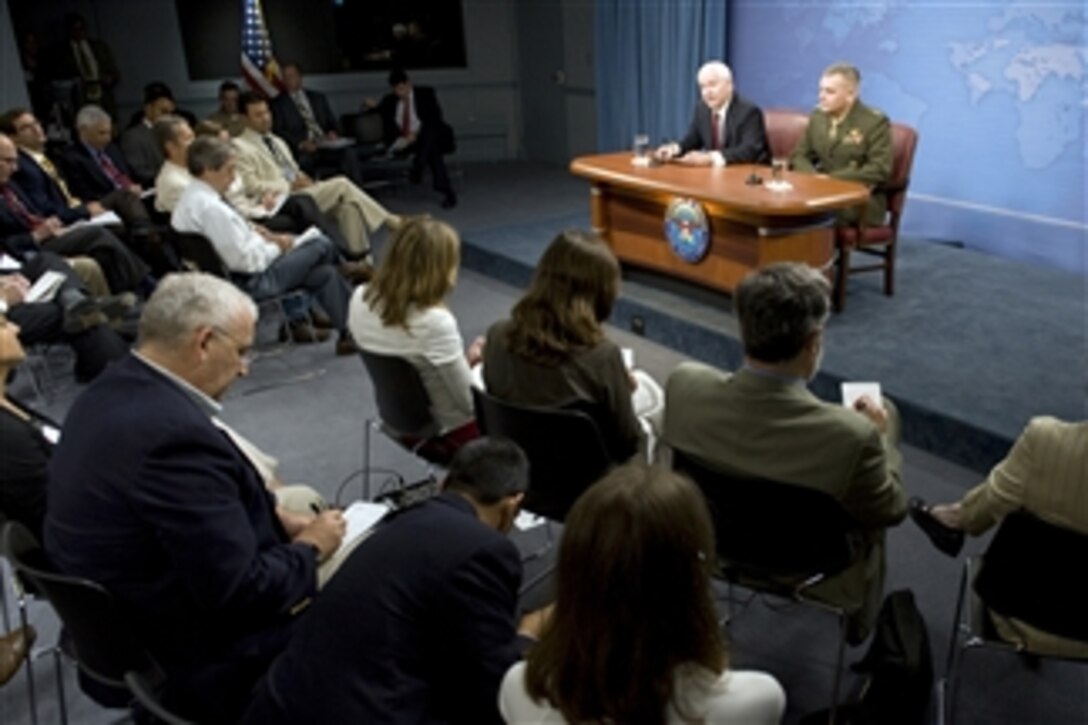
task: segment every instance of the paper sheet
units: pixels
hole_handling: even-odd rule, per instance
[[[882,396],[880,383],[876,382],[842,382],[841,389],[842,400],[844,407],[853,409],[856,401],[863,396],[868,396],[878,407],[882,408]]]

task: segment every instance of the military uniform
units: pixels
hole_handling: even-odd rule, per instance
[[[889,118],[884,113],[857,101],[837,126],[826,112],[816,109],[811,113],[807,130],[790,157],[792,168],[798,171],[812,173],[825,173],[836,178],[863,183],[870,187],[872,194],[866,210],[866,222],[870,225],[882,225],[885,221],[887,202],[882,186],[891,176],[893,159]],[[848,209],[840,217],[841,223],[853,223],[856,219],[856,209]]]

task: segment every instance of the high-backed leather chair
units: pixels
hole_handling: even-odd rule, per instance
[[[772,157],[776,159],[789,157],[798,144],[808,125],[808,113],[789,109],[769,109],[764,111],[764,120]]]
[[[865,227],[860,237],[857,227],[838,227],[836,234],[836,243],[839,252],[834,299],[836,309],[841,311],[845,304],[847,277],[853,273],[884,270],[884,294],[891,297],[894,293],[895,264],[899,225],[905,204],[918,137],[917,131],[912,127],[899,123],[891,123],[893,161],[892,175],[882,189],[887,197],[887,215],[884,225]],[[880,261],[870,264],[851,267],[850,260],[852,251],[878,257]]]

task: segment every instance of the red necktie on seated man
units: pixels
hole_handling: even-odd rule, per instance
[[[125,189],[133,185],[132,180],[122,171],[118,168],[105,152],[100,150],[97,155],[100,166],[110,179],[117,189]]]
[[[401,135],[407,137],[411,131],[411,95],[404,97],[403,106],[403,110],[401,124]]]
[[[28,229],[32,230],[42,223],[43,219],[29,210],[10,186],[5,183],[1,193],[8,206],[12,211]]]
[[[719,150],[720,146],[720,131],[721,113],[719,112],[712,113],[711,126],[711,150]]]

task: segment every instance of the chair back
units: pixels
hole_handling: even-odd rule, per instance
[[[910,126],[900,123],[891,123],[893,163],[891,176],[885,187],[889,212],[891,216],[891,225],[896,227],[904,209],[918,138],[917,131]]]
[[[974,583],[975,590],[988,608],[1006,617],[1013,617],[1052,634],[1088,643],[1088,594],[1071,567],[1071,563],[1088,561],[1088,533],[1077,532],[1045,521],[1022,509],[1008,514],[1002,521],[983,557],[981,568]]]
[[[728,577],[732,572],[751,578],[810,576],[818,574],[831,575],[847,568],[853,560],[857,525],[834,497],[824,492],[802,486],[725,473],[686,453],[673,449],[673,468],[690,477],[702,491],[710,509],[714,523],[720,564]]]
[[[0,547],[20,577],[24,578],[46,597],[56,611],[74,646],[76,658],[82,671],[99,683],[113,687],[125,688],[125,674],[130,671],[151,672],[158,671],[143,646],[136,641],[125,614],[110,593],[100,585],[90,580],[61,574],[56,570],[35,538],[25,527],[16,522],[7,522],[0,533]]]
[[[431,438],[439,432],[433,416],[430,399],[419,372],[411,362],[403,357],[380,354],[360,349],[360,356],[370,376],[380,417],[384,425],[397,435],[421,438]]]
[[[525,452],[530,464],[530,484],[524,506],[528,510],[554,520],[562,521],[580,495],[607,472],[612,463],[598,426],[586,412],[568,409],[520,405],[503,401],[477,388],[472,389],[477,422],[483,434],[506,438],[518,444]]]
[[[807,128],[808,122],[808,114],[790,109],[767,109],[764,113],[766,131],[773,158],[788,158],[796,147]]]
[[[203,234],[171,230],[171,237],[178,254],[182,261],[189,262],[199,270],[227,280],[231,278],[230,272],[210,241]]]

